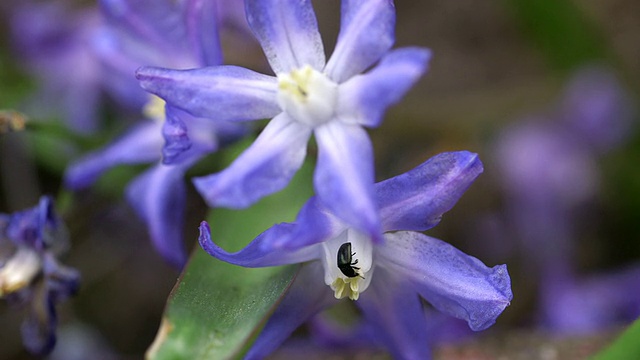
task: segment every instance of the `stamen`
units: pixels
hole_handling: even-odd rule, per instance
[[[154,95],[150,95],[149,101],[144,105],[143,110],[143,114],[148,118],[160,122],[164,122],[166,116],[165,107],[166,102],[159,97]]]
[[[337,94],[337,84],[332,81],[325,75],[307,65],[301,68],[295,69],[287,74],[283,74],[279,75],[279,89],[277,97],[278,103],[282,109],[290,115],[295,120],[313,126],[319,125],[332,119],[335,109]]]
[[[367,236],[352,229],[348,229],[332,239],[322,244],[324,254],[323,258],[323,263],[325,272],[324,281],[334,291],[334,295],[338,300],[347,297],[352,300],[357,300],[362,292],[366,291],[371,282],[374,270],[373,245]]]
[[[334,281],[330,286],[334,291],[334,295],[336,299],[341,299],[348,296],[352,300],[358,300],[360,292],[359,291],[359,287],[358,278],[347,278],[338,277]]]

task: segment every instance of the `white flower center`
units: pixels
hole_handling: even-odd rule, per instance
[[[323,248],[324,252],[323,263],[325,271],[325,283],[331,287],[334,292],[334,296],[338,299],[348,297],[352,300],[357,300],[360,294],[368,288],[373,274],[373,246],[369,238],[362,234],[352,229],[348,229],[335,238],[323,243]]]
[[[317,71],[308,65],[294,70],[287,74],[282,74],[278,76],[279,84],[277,99],[279,106],[294,119],[311,126],[316,126],[331,120],[334,114],[336,103],[338,85],[332,81],[325,75]]]
[[[13,256],[0,269],[0,297],[17,291],[29,285],[40,271],[42,267],[40,256],[35,251],[25,248],[19,248]]]

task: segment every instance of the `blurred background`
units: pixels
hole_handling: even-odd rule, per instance
[[[445,240],[489,265],[508,264],[515,298],[494,327],[456,345],[444,345],[436,353],[445,358],[494,358],[500,355],[518,358],[508,351],[525,351],[534,358],[542,358],[540,351],[558,355],[568,350],[577,359],[607,343],[640,313],[640,140],[638,125],[638,92],[640,88],[640,3],[630,0],[519,0],[458,1],[397,0],[396,46],[425,46],[434,52],[429,71],[399,104],[390,109],[381,127],[370,131],[375,149],[378,180],[405,172],[441,151],[468,150],[479,154],[486,171],[429,235]],[[78,295],[59,306],[58,346],[51,359],[94,358],[140,359],[154,338],[167,297],[180,272],[164,262],[151,246],[146,228],[123,198],[124,185],[145,167],[124,165],[108,172],[93,187],[75,193],[65,189],[61,181],[68,162],[122,134],[137,118],[135,112],[115,105],[117,101],[99,90],[100,63],[92,52],[90,29],[102,20],[93,1],[63,1],[4,1],[0,7],[0,112],[18,111],[32,123],[25,131],[6,131],[0,135],[0,212],[7,213],[34,206],[41,194],[52,194],[70,231],[71,245],[62,262],[80,270],[83,281]],[[230,26],[222,30],[225,62],[268,72],[260,47],[246,37],[245,28]],[[23,314],[0,300],[0,359],[32,358],[22,348],[19,330]],[[339,1],[314,1],[328,54],[338,33]],[[196,243],[197,226],[208,211],[205,204],[189,184],[185,236],[189,249]],[[95,113],[85,112],[77,118],[95,117],[96,121],[70,123],[69,107],[74,109],[93,101]],[[201,161],[186,177],[207,174],[218,168],[215,154]],[[78,100],[69,106],[60,97],[65,90]],[[99,89],[87,97],[86,89]],[[49,13],[40,9],[53,6]]]

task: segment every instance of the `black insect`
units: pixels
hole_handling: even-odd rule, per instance
[[[360,270],[360,268],[353,265],[359,264],[356,258],[352,263],[352,257],[357,254],[351,251],[351,244],[352,243],[348,242],[341,245],[338,251],[337,256],[337,263],[338,267],[344,275],[351,278],[359,276],[365,279],[355,270]]]

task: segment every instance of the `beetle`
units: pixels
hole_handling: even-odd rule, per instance
[[[353,256],[357,254],[351,251],[351,244],[352,243],[348,242],[341,245],[338,251],[337,256],[337,265],[338,267],[344,275],[351,278],[359,276],[363,278],[357,271],[361,269],[355,266],[358,262],[358,260],[353,261]]]

